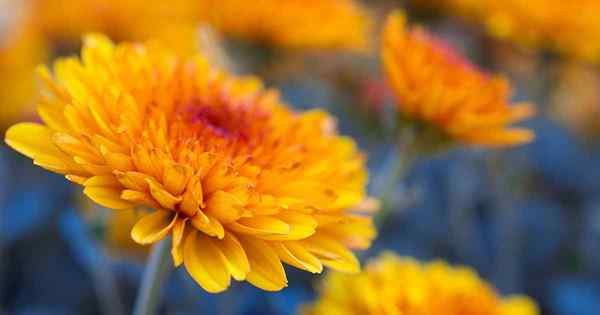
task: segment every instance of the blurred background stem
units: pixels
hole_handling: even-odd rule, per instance
[[[519,174],[506,165],[506,157],[503,153],[491,157],[487,162],[492,173],[493,189],[495,199],[496,213],[496,221],[499,225],[499,246],[495,255],[492,278],[498,289],[504,292],[516,292],[520,287],[518,274],[520,261],[519,256],[520,240],[517,234],[518,214],[517,209],[515,209],[515,194],[519,188],[518,186],[521,181]]]
[[[419,153],[416,144],[416,139],[413,132],[408,132],[397,141],[393,148],[389,153],[387,158],[385,164],[379,174],[376,183],[376,191],[381,193],[376,195],[381,203],[381,209],[377,217],[375,218],[376,224],[380,228],[399,203],[398,197],[403,198],[407,197],[405,184],[403,185],[399,197],[397,193],[400,183],[404,184],[403,182],[416,161]]]
[[[79,215],[74,211],[70,210],[63,213],[60,217],[59,221],[61,234],[68,245],[74,256],[91,277],[98,300],[100,308],[103,314],[118,315],[124,315],[125,313],[123,304],[121,300],[116,280],[112,271],[110,258],[106,256],[103,248],[96,242]]]
[[[143,277],[134,308],[133,315],[156,315],[159,302],[162,285],[170,270],[172,269],[169,256],[170,238],[166,238],[155,245],[150,255]]]

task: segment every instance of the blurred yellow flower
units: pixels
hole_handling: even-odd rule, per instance
[[[391,253],[386,253],[368,264],[363,272],[357,275],[348,275],[333,273],[327,276],[322,283],[320,295],[316,303],[305,308],[302,314],[309,315],[455,315],[538,315],[539,311],[535,303],[526,297],[517,297],[501,298],[490,285],[484,281],[471,269],[464,267],[453,267],[441,261],[423,264],[409,258],[403,258]]]
[[[245,39],[261,41],[268,44],[277,45],[291,48],[341,49],[364,51],[369,49],[373,21],[366,9],[354,0],[259,0],[251,2],[240,0],[198,0],[201,5],[202,20],[206,21],[225,34]]]
[[[31,28],[25,28],[11,33],[7,32],[2,37],[0,34],[0,130],[5,130],[6,127],[22,118],[35,112],[36,91],[38,90],[36,78],[34,69],[41,61],[45,59],[47,52],[44,42],[37,32]],[[5,27],[9,27],[13,24],[11,24]]]
[[[193,40],[185,30],[198,24],[199,12],[198,0],[172,0],[168,1],[152,0],[80,0],[76,1],[68,0],[31,0],[28,13],[31,24],[42,32],[49,41],[61,43],[78,43],[82,35],[89,32],[99,32],[104,33],[115,40],[146,40],[150,38],[160,38],[170,45]]]
[[[535,109],[529,104],[509,105],[510,89],[509,84],[505,78],[497,76],[491,76],[481,71],[457,53],[446,43],[433,37],[420,27],[408,28],[405,17],[400,11],[389,15],[382,37],[382,52],[383,66],[396,98],[398,110],[402,118],[414,123],[423,123],[429,127],[438,129],[445,137],[465,143],[483,146],[505,146],[523,144],[531,141],[535,135],[529,130],[508,126],[532,115]]]
[[[132,240],[130,232],[135,225],[144,215],[143,211],[132,209],[127,210],[111,211],[106,218],[105,234],[104,241],[108,249],[114,252],[124,255],[136,257],[144,257],[148,252],[146,247],[144,247]]]
[[[364,159],[352,139],[338,136],[332,117],[321,111],[295,113],[279,100],[277,91],[263,89],[258,79],[234,77],[215,69],[200,55],[184,59],[158,43],[114,45],[108,38],[96,35],[86,37],[80,60],[76,58],[59,59],[54,65],[54,77],[45,67],[39,71],[47,87],[38,109],[44,124],[21,123],[7,130],[6,141],[12,148],[33,159],[35,164],[51,171],[66,175],[67,179],[84,186],[84,193],[100,205],[114,209],[126,209],[143,206],[153,210],[138,221],[131,232],[132,239],[141,244],[152,244],[172,234],[172,255],[176,266],[183,264],[199,285],[211,293],[228,289],[232,277],[239,281],[246,280],[263,290],[276,291],[288,285],[282,262],[313,273],[320,273],[324,265],[342,271],[357,272],[360,264],[350,249],[367,249],[375,235],[371,216],[356,209],[365,198],[366,172]]]
[[[596,0],[565,1],[561,0],[448,0],[412,0],[416,2],[436,9],[442,8],[469,21],[485,25],[489,34],[497,38],[510,40],[529,47],[547,47],[569,56],[595,62],[600,61],[600,2]]]
[[[550,98],[551,111],[552,117],[567,127],[576,134],[583,137],[596,137],[600,136],[600,102],[600,74],[597,69],[580,63],[572,62],[565,62],[556,67],[556,84],[551,93]]]
[[[196,30],[199,9],[197,1],[191,0],[158,1],[136,0],[77,0],[38,0],[24,1],[8,0],[0,3],[0,11],[5,13],[0,15],[0,82],[0,130],[14,122],[34,114],[38,88],[34,69],[37,65],[46,62],[49,56],[55,53],[57,49],[77,49],[81,36],[90,31],[107,33],[112,39],[145,40],[151,38],[158,38],[180,53],[194,54],[199,48]]]

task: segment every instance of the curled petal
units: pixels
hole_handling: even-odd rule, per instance
[[[53,156],[61,158],[67,156],[63,153],[55,146],[52,138],[53,134],[52,130],[42,125],[34,123],[20,123],[7,130],[5,140],[8,145],[20,153],[30,158],[35,159],[39,156]]]
[[[158,210],[144,216],[136,223],[131,232],[131,236],[134,241],[142,245],[151,244],[161,240],[166,237],[176,223],[178,215],[164,210]]]
[[[207,234],[208,235],[216,237],[220,239],[223,239],[225,235],[225,231],[223,225],[215,218],[209,215],[205,215],[200,212],[198,212],[191,220],[192,225],[197,229]]]
[[[183,219],[180,218],[176,220],[173,226],[172,248],[171,252],[175,267],[179,267],[183,262],[183,243],[185,232],[185,228],[188,220],[187,218]]]
[[[266,235],[262,238],[268,240],[299,240],[307,238],[314,234],[318,225],[318,223],[312,216],[304,214],[299,213],[287,212],[283,212],[279,214],[278,213],[277,218],[289,225],[289,230],[286,234]]]
[[[273,247],[284,262],[300,269],[308,271],[312,273],[321,273],[323,270],[323,266],[318,258],[309,252],[302,244],[292,241],[287,242],[273,242]]]
[[[150,192],[154,199],[163,207],[167,209],[175,209],[176,205],[181,202],[181,198],[174,196],[167,191],[158,183],[154,180],[147,179],[147,182],[150,188]]]
[[[360,263],[353,253],[346,248],[342,243],[334,238],[329,237],[325,235],[320,235],[323,233],[319,233],[306,240],[301,241],[301,244],[305,246],[308,250],[310,252],[318,257],[325,266],[344,272],[355,273],[360,271]]]
[[[91,177],[84,182],[83,185],[87,187],[106,187],[113,188],[117,189],[122,187],[121,183],[112,175],[98,175],[100,176],[95,176]]]
[[[267,216],[257,217],[248,218],[244,218],[237,221],[227,226],[237,232],[245,234],[256,235],[284,235],[290,232],[290,226],[283,221],[272,217]]]
[[[121,198],[121,190],[119,189],[103,187],[97,187],[92,186],[84,188],[84,194],[97,203],[107,208],[120,210],[133,208],[135,205]]]

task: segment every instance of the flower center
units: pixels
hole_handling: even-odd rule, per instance
[[[269,115],[255,106],[251,103],[243,102],[238,103],[220,102],[216,102],[209,104],[199,99],[193,99],[184,106],[184,115],[189,123],[196,128],[209,132],[213,135],[222,138],[230,140],[239,140],[248,141],[260,134]]]
[[[196,106],[192,108],[191,122],[195,124],[201,124],[218,136],[229,138],[234,136],[238,131],[236,127],[232,122],[234,121],[233,116],[230,109],[226,107],[222,109],[218,109],[213,106]]]

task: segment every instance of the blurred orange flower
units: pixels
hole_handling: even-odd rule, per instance
[[[492,36],[501,39],[508,39],[529,47],[546,47],[557,51],[568,56],[594,62],[600,62],[600,2],[596,0],[567,1],[559,0],[476,0],[412,0],[416,2],[436,9],[442,8],[467,20],[484,25]]]
[[[174,30],[179,30],[196,25],[199,17],[199,8],[198,1],[190,0],[153,1],[143,0],[34,0],[29,3],[28,16],[32,25],[43,33],[48,40],[60,43],[78,43],[82,35],[89,32],[101,32],[116,40],[144,40],[158,37],[165,40],[176,37],[167,44],[175,44],[181,41],[189,41],[190,39],[185,32],[179,34]]]
[[[232,277],[239,281],[246,280],[263,290],[278,291],[288,284],[281,261],[310,272],[320,273],[324,265],[342,271],[357,272],[360,264],[350,249],[366,249],[376,234],[370,216],[355,209],[364,200],[367,175],[364,158],[352,139],[338,136],[332,118],[322,111],[295,113],[279,100],[277,91],[264,90],[258,79],[231,76],[215,69],[201,56],[183,58],[158,43],[115,45],[105,37],[96,35],[85,38],[80,61],[76,58],[59,59],[54,65],[54,77],[45,67],[39,71],[47,87],[38,109],[44,124],[20,123],[7,130],[6,141],[12,148],[33,159],[35,164],[51,171],[66,175],[67,179],[85,187],[84,193],[100,205],[114,209],[126,209],[143,206],[153,210],[135,224],[130,236],[139,244],[152,244],[172,234],[172,255],[176,266],[183,264],[194,279],[208,292],[221,292],[228,288]]]
[[[9,33],[8,31],[0,40],[0,130],[5,130],[4,128],[35,111],[36,90],[38,90],[35,72],[35,68],[40,62],[46,58],[47,50],[45,43],[39,33],[33,28],[28,27]],[[21,18],[17,18],[13,23],[7,23],[9,28],[16,24],[20,23]]]
[[[151,38],[158,38],[180,53],[192,54],[198,50],[200,45],[197,39],[196,26],[199,17],[197,1],[191,0],[159,1],[133,0],[108,1],[104,0],[42,0],[20,1],[10,0],[0,3],[0,11],[5,12],[7,16],[0,16],[0,25],[4,30],[0,35],[0,129],[34,113],[38,87],[34,69],[38,64],[47,62],[48,57],[60,50],[78,49],[81,36],[90,31],[107,33],[112,39],[145,40]]]
[[[364,271],[357,275],[348,275],[333,273],[327,276],[322,283],[320,296],[315,304],[304,308],[304,315],[351,315],[355,314],[400,315],[536,315],[540,312],[535,303],[528,298],[519,296],[506,298],[502,298],[472,270],[466,267],[453,267],[442,261],[422,264],[412,259],[400,257],[391,253],[386,253],[367,265]]]
[[[366,9],[354,0],[258,0],[251,3],[243,0],[199,0],[203,20],[207,21],[217,29],[232,36],[246,39],[262,41],[269,44],[293,48],[347,49],[357,51],[364,51],[368,49],[373,21]]]
[[[598,69],[574,62],[563,62],[556,69],[556,85],[550,96],[551,113],[553,118],[562,123],[572,131],[580,136],[594,138],[600,136],[600,102],[600,75]]]
[[[448,138],[469,144],[484,146],[505,146],[522,144],[532,141],[534,134],[529,130],[518,128],[509,128],[510,124],[517,122],[532,115],[535,109],[529,104],[509,105],[510,89],[509,84],[505,78],[497,76],[491,76],[481,71],[457,53],[446,43],[433,37],[420,27],[408,28],[404,14],[396,11],[389,16],[382,37],[382,56],[384,69],[396,97],[397,107],[401,117],[413,123],[423,123],[428,126],[437,129]]]

